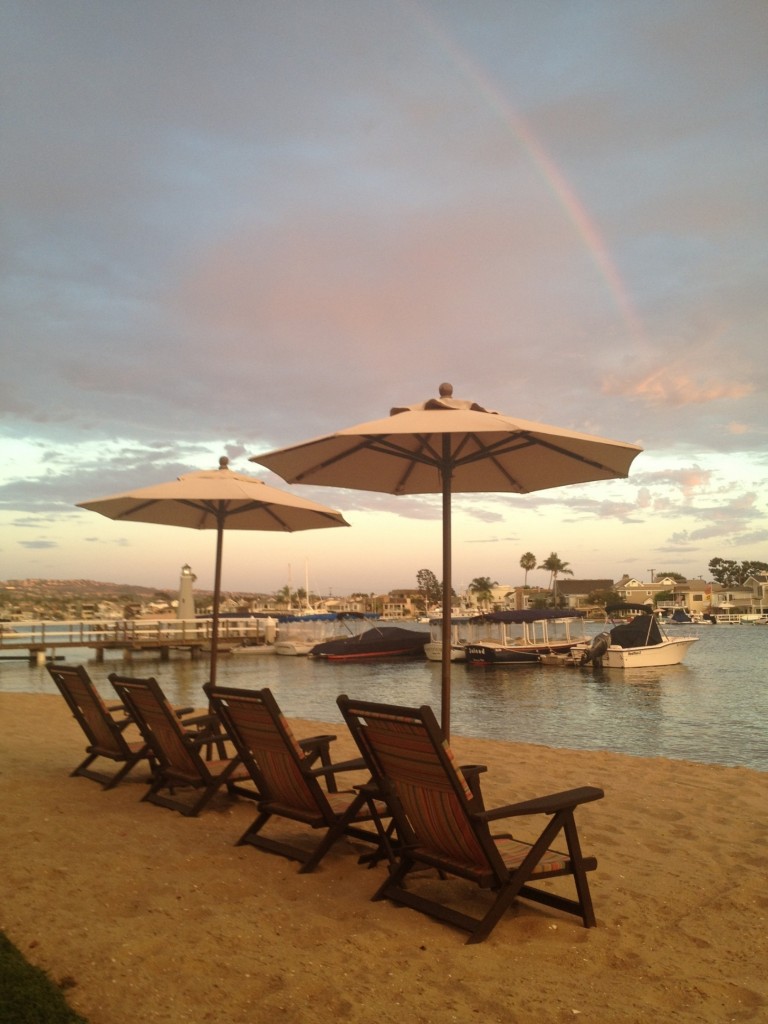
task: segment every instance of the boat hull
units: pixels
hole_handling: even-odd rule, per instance
[[[671,638],[660,643],[646,646],[624,648],[614,644],[609,645],[600,657],[602,667],[612,669],[627,669],[671,666],[682,663],[688,650],[700,638],[691,636]],[[589,650],[589,644],[579,644],[574,647],[572,654],[577,664],[581,656]]]
[[[425,645],[424,652],[427,658],[432,661],[438,662],[442,662],[442,652],[443,646],[441,642],[437,641],[431,641]],[[451,651],[450,660],[453,662],[466,661],[466,644],[456,644],[451,646]]]
[[[541,660],[540,652],[533,650],[524,650],[519,648],[489,644],[470,644],[466,645],[465,659],[468,664],[481,665],[513,665],[538,664]]]
[[[313,640],[301,641],[277,641],[274,646],[275,654],[283,656],[307,656],[317,642]]]

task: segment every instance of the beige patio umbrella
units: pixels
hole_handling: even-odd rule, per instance
[[[442,493],[443,567],[441,725],[447,739],[450,733],[451,514],[451,497],[454,492],[506,492],[523,493],[589,481],[626,477],[632,461],[642,449],[638,447],[489,411],[471,401],[454,399],[451,384],[440,385],[440,397],[410,406],[393,408],[387,418],[364,423],[250,459],[270,469],[289,482],[385,492],[395,494]]]
[[[185,474],[172,481],[111,496],[79,503],[79,507],[100,513],[109,519],[217,530],[212,622],[210,680],[216,682],[223,539],[224,529],[291,532],[328,527],[349,526],[341,513],[302,497],[279,490],[252,476],[230,471],[227,457],[221,457],[219,469]]]

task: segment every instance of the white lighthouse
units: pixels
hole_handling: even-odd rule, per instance
[[[177,611],[177,619],[181,620],[188,619],[194,619],[195,615],[195,610],[193,592],[193,584],[197,578],[191,569],[189,565],[185,564],[181,570]]]

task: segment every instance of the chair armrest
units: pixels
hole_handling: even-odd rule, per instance
[[[604,797],[604,791],[596,787],[587,786],[577,788],[492,809],[487,811],[477,812],[473,815],[479,819],[488,822],[508,817],[536,814],[553,814],[558,811],[573,808],[583,803],[597,800]]]
[[[230,735],[222,729],[219,731],[214,731],[210,729],[202,729],[195,731],[184,729],[184,742],[195,748],[211,745],[213,746],[220,745],[220,748],[223,752],[223,744],[230,739]],[[187,723],[180,723],[183,725]]]
[[[298,743],[301,748],[308,751],[314,749],[327,748],[331,743],[337,739],[336,735],[327,734],[309,737],[298,740]]]
[[[325,775],[332,775],[339,772],[358,770],[362,770],[366,768],[366,761],[361,757],[358,758],[323,766],[309,770],[307,774],[315,777],[319,777]]]
[[[194,708],[190,706],[191,707],[174,708],[174,712],[177,717],[181,717],[185,715],[189,714],[195,710]]]
[[[209,725],[218,727],[222,722],[216,714],[205,714],[197,716],[184,719],[181,723],[185,728],[189,726],[195,726],[197,727]]]

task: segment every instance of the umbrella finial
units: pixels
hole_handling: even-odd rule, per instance
[[[219,469],[228,469],[229,460],[227,456],[221,456],[219,460]]]
[[[439,394],[441,398],[448,398],[452,397],[453,393],[453,385],[449,383],[442,383],[439,387]]]

